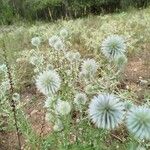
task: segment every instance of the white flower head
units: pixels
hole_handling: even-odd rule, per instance
[[[95,74],[98,68],[98,65],[94,59],[88,59],[84,61],[81,67],[82,67],[82,71],[81,71],[83,74],[88,76],[93,75]]]
[[[56,105],[56,113],[58,113],[60,115],[65,115],[69,114],[71,110],[71,106],[70,106],[69,102],[60,100],[59,99]]]
[[[124,114],[124,105],[121,101],[120,103],[120,99],[116,97],[116,96],[112,94],[105,93],[103,94],[99,94],[99,95],[94,97],[91,102],[89,106],[89,116],[92,121],[98,128],[109,129],[113,129],[115,128],[122,122]]]
[[[67,60],[71,62],[74,62],[79,61],[81,56],[79,52],[72,52],[70,51],[65,54],[67,55],[65,55]]]
[[[43,55],[34,55],[36,56],[32,56],[29,58],[29,62],[33,65],[38,66],[43,64],[44,60],[44,59]]]
[[[65,48],[65,47],[64,43],[60,40],[58,40],[54,45],[54,49],[58,51],[64,50]]]
[[[67,38],[69,34],[67,29],[66,28],[62,28],[64,29],[60,30],[60,35],[63,39]]]
[[[43,72],[38,75],[36,81],[36,85],[39,91],[46,95],[50,95],[54,94],[59,90],[61,82],[61,80],[57,72],[53,70],[51,70],[47,71],[49,70]]]
[[[75,95],[74,102],[74,103],[80,106],[81,105],[85,105],[87,101],[87,97],[85,93],[78,93]]]
[[[112,36],[108,36],[102,43],[102,51],[105,56],[109,59],[114,59],[120,55],[124,54],[124,53],[126,50],[126,45],[123,38],[121,36],[115,35],[110,35]]]
[[[41,44],[41,40],[40,37],[33,37],[31,40],[32,45],[37,47]]]
[[[15,101],[19,101],[20,99],[20,94],[16,93],[15,93],[12,95],[12,99]]]
[[[48,42],[49,40],[49,45],[52,47],[54,47],[55,43],[59,41],[61,41],[60,37],[56,35],[52,36],[51,38],[49,38]]]
[[[136,106],[134,107],[128,112],[127,117],[127,127],[129,131],[130,132],[137,138],[142,140],[145,139],[150,140],[150,109],[144,106]]]

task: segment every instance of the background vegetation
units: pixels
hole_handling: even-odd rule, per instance
[[[133,7],[139,7],[137,8],[145,7],[149,4],[150,0],[0,0],[1,5],[0,6],[0,24],[10,24],[16,21],[16,19],[20,19],[20,18],[28,20],[55,20],[59,18],[74,18],[82,16],[85,16],[89,14],[98,14],[108,12],[113,12],[123,10],[128,8],[132,6]]]

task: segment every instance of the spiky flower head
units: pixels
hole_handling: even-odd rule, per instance
[[[60,30],[60,35],[63,39],[68,37],[69,34],[67,29],[66,28],[62,28],[64,29]]]
[[[129,131],[130,132],[137,138],[142,140],[145,139],[150,140],[150,109],[145,107],[146,106],[137,106],[133,107],[128,113],[127,116],[127,127]]]
[[[51,95],[55,93],[59,90],[61,82],[61,80],[57,72],[53,70],[48,70],[44,71],[38,75],[36,81],[36,85],[39,91],[46,95]]]
[[[112,36],[108,36],[102,43],[102,48],[101,48],[104,55],[109,59],[115,59],[119,56],[123,54],[124,54],[124,53],[126,50],[126,45],[124,40],[121,36],[115,35],[110,35]]]
[[[67,52],[65,56],[68,61],[73,62],[79,61],[81,56],[79,52],[74,52],[68,51],[70,52]]]
[[[41,40],[40,37],[33,37],[31,40],[32,45],[37,47],[41,44]]]
[[[15,93],[12,95],[12,99],[15,101],[19,101],[20,99],[20,94],[19,93]]]
[[[87,101],[87,97],[85,93],[78,93],[75,95],[74,102],[74,103],[78,105],[78,106],[82,105],[86,105],[85,104]]]
[[[69,114],[71,110],[71,106],[70,106],[69,102],[60,100],[59,99],[56,105],[56,113],[60,115],[65,115]]]
[[[65,46],[63,42],[60,40],[58,40],[54,45],[54,49],[58,51],[64,50]]]
[[[90,76],[95,74],[98,68],[98,65],[94,59],[88,59],[84,61],[81,67],[82,67],[82,73],[87,76]]]
[[[109,129],[113,129],[117,127],[122,121],[124,116],[124,105],[120,100],[119,98],[112,94],[104,93],[103,94],[99,94],[99,95],[94,97],[91,102],[89,106],[89,116],[92,121],[98,128]]]
[[[48,41],[49,41],[49,45],[52,47],[54,47],[54,46],[56,42],[61,40],[59,36],[55,35],[51,37],[50,37]]]

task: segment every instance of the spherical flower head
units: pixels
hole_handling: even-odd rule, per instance
[[[85,93],[78,93],[75,95],[74,102],[74,103],[78,105],[78,106],[83,105],[85,105],[87,101],[87,97]]]
[[[50,38],[49,38],[48,42],[49,40],[49,44],[51,47],[55,47],[54,46],[57,41],[61,41],[60,37],[59,37],[55,35],[53,36]]]
[[[41,43],[41,39],[38,37],[33,37],[31,40],[32,45],[38,47]]]
[[[114,59],[120,55],[124,54],[124,53],[126,50],[126,46],[125,42],[123,38],[117,35],[112,35],[108,37],[102,42],[102,51],[105,56],[109,59]]]
[[[69,114],[71,110],[71,106],[70,106],[69,102],[60,100],[59,99],[56,105],[56,113],[58,113],[60,115],[65,115]]]
[[[79,61],[81,56],[79,52],[72,52],[70,51],[65,54],[67,55],[65,55],[67,60],[71,62],[74,62]]]
[[[122,122],[124,114],[124,105],[116,96],[112,94],[105,93],[103,94],[99,94],[99,95],[94,97],[91,102],[89,106],[89,111],[88,109],[89,115],[89,116],[92,121],[98,128],[108,129],[113,129],[115,128]]]
[[[15,93],[12,95],[12,99],[15,101],[19,101],[20,99],[20,94],[19,93]]]
[[[54,49],[58,51],[64,50],[65,47],[63,42],[60,40],[58,40],[54,45]]]
[[[66,28],[62,28],[64,29],[60,30],[60,35],[63,39],[67,38],[69,34],[67,29]]]
[[[81,67],[82,67],[82,71],[84,75],[89,76],[94,75],[96,72],[98,68],[98,65],[94,59],[88,59],[84,61]]]
[[[61,82],[61,80],[57,72],[53,70],[46,70],[48,71],[44,71],[38,75],[36,81],[36,85],[39,91],[46,95],[51,95],[55,93],[59,90]]]
[[[130,132],[137,138],[142,140],[145,139],[150,140],[150,109],[145,107],[146,106],[136,106],[134,107],[128,112],[127,117],[127,127]]]
[[[33,65],[37,66],[37,67],[43,64],[44,60],[44,59],[43,55],[35,55],[37,56],[32,56],[29,58],[29,62]]]

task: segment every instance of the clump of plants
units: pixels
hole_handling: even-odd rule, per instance
[[[107,37],[100,44],[98,53],[94,53],[92,57],[84,57],[78,50],[72,49],[71,42],[69,41],[71,38],[71,34],[67,29],[63,28],[59,33],[50,37],[47,41],[50,47],[44,51],[41,47],[44,41],[41,37],[33,37],[31,40],[31,44],[33,45],[33,49],[23,53],[20,59],[27,61],[33,65],[33,70],[34,74],[33,79],[37,90],[45,97],[43,105],[43,110],[45,110],[45,116],[44,123],[49,123],[52,127],[53,130],[45,136],[34,135],[27,132],[28,128],[22,129],[24,124],[25,126],[30,127],[26,117],[24,117],[25,123],[21,124],[19,119],[18,121],[20,125],[20,130],[26,137],[32,147],[37,142],[40,149],[86,149],[90,148],[97,149],[107,149],[105,141],[110,140],[110,137],[114,137],[119,141],[127,143],[131,141],[137,142],[140,146],[150,140],[150,110],[149,106],[145,105],[140,106],[127,99],[128,97],[123,96],[127,89],[122,90],[118,89],[118,84],[120,84],[120,77],[127,62],[127,45],[124,37],[119,35],[111,35]],[[118,135],[114,135],[112,131],[120,131],[123,130],[128,130],[128,137],[124,140],[120,139]],[[23,108],[16,102],[17,111],[20,112]],[[19,95],[14,93],[13,98],[18,100]],[[0,67],[5,74],[5,64]],[[31,142],[31,136],[36,140]],[[104,55],[104,59],[100,56]],[[32,131],[32,126],[29,130]],[[19,117],[23,119],[23,116]],[[5,76],[7,76],[6,72]]]

